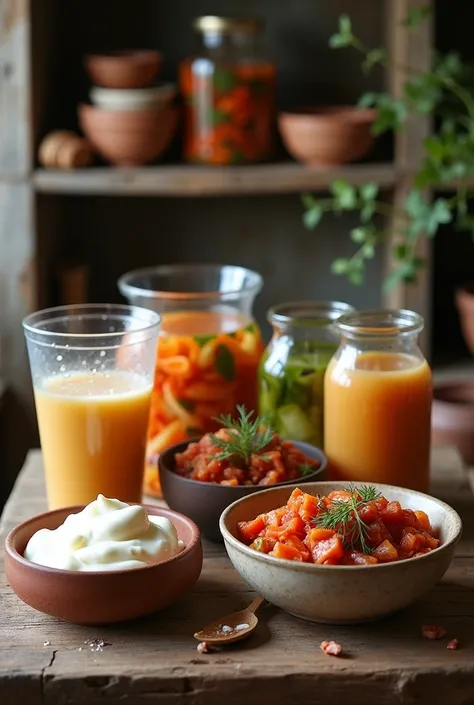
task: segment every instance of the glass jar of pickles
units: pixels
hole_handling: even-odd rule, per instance
[[[253,301],[262,288],[262,277],[256,272],[238,266],[218,265],[176,264],[135,270],[122,276],[118,283],[120,291],[131,303],[160,312],[161,322],[148,428],[144,490],[147,495],[161,496],[157,464],[158,455],[172,445],[219,429],[221,425],[216,419],[223,414],[237,415],[236,405],[242,405],[253,411],[257,405],[258,366],[263,352],[263,345],[259,329],[252,316]]]
[[[213,16],[205,16],[197,19],[193,25],[200,34],[201,46],[196,55],[183,61],[180,68],[180,88],[185,100],[185,132],[184,155],[188,162],[212,165],[222,165],[254,163],[271,158],[274,138],[276,69],[274,63],[265,56],[259,45],[261,22],[255,19],[235,19]]]
[[[341,315],[353,311],[352,307],[342,302],[287,302],[269,310],[268,319],[273,327],[273,337],[265,351],[259,368],[259,412],[266,415],[269,422],[282,437],[311,443],[323,448],[323,411],[324,377],[327,365],[338,347],[340,337],[333,324]]]

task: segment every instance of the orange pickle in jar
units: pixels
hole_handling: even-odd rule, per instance
[[[427,492],[429,487],[432,383],[431,369],[416,344],[416,334],[421,330],[422,322],[419,316],[410,312],[398,312],[398,329],[391,332],[387,326],[378,329],[375,322],[371,338],[370,328],[364,320],[364,332],[358,333],[356,325],[350,322],[352,316],[343,316],[339,322],[346,337],[328,367],[325,378],[325,449],[328,454],[331,479],[344,480],[351,482],[386,483]],[[378,318],[397,317],[397,312],[379,312]],[[352,317],[354,321],[369,315],[360,312]]]
[[[158,346],[158,353],[148,429],[147,462],[145,477],[145,492],[155,495],[160,493],[159,477],[157,471],[157,456],[171,445],[217,430],[221,424],[215,419],[222,414],[235,415],[237,404],[245,405],[247,409],[257,409],[257,370],[263,350],[263,345],[258,327],[250,318],[236,311],[221,313],[209,311],[182,311],[164,313]]]

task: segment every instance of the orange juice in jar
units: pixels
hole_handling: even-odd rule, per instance
[[[430,368],[417,343],[417,338],[423,327],[423,319],[415,313],[403,310],[393,311],[374,310],[358,312],[341,317],[335,324],[343,336],[342,342],[326,371],[324,397],[325,430],[324,434],[325,450],[328,455],[331,479],[392,484],[426,492],[429,487],[429,479],[432,377]]]
[[[262,285],[260,274],[240,267],[213,265],[173,265],[129,272],[119,280],[119,289],[131,301],[156,309],[162,317],[148,429],[147,456],[145,474],[145,493],[155,496],[161,495],[157,466],[157,456],[172,445],[220,428],[216,418],[223,414],[235,415],[237,403],[250,410],[257,409],[257,372],[263,350],[260,331],[251,314],[253,302]]]

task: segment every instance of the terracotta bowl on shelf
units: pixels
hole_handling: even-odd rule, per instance
[[[63,508],[38,515],[20,524],[8,534],[5,544],[5,568],[7,580],[12,589],[21,600],[38,611],[75,624],[92,625],[109,624],[138,618],[164,608],[173,603],[194,586],[201,572],[203,559],[200,532],[192,520],[173,511],[155,506],[143,505],[149,514],[165,516],[172,521],[185,545],[182,551],[170,559],[143,567],[111,571],[75,571],[52,568],[34,563],[24,558],[23,553],[30,537],[41,528],[54,529],[61,525],[69,514],[79,512],[83,507]]]
[[[140,88],[148,86],[159,73],[162,63],[162,55],[156,50],[122,50],[99,54],[89,54],[84,57],[84,65],[93,83],[99,86],[111,88]]]
[[[372,146],[374,141],[371,129],[376,116],[376,110],[360,109],[353,106],[325,106],[280,113],[278,117],[279,130],[287,150],[296,160],[312,165],[336,165],[355,161],[365,156]]]
[[[79,122],[81,129],[99,154],[107,161],[119,166],[138,166],[150,163],[159,157],[169,146],[177,129],[178,117],[178,112],[175,107],[169,106],[144,110],[128,111],[113,111],[105,110],[83,103],[79,108]]]
[[[474,379],[470,379],[439,382],[434,384],[432,414],[432,439],[433,445],[449,445],[457,448],[466,465],[474,465]]]
[[[458,289],[455,296],[456,304],[459,314],[461,327],[465,342],[468,347],[470,352],[474,354],[474,282]]]
[[[229,558],[240,575],[256,592],[275,605],[295,616],[310,621],[332,624],[355,624],[374,620],[398,611],[419,599],[441,579],[451,563],[456,545],[462,534],[462,522],[456,511],[442,501],[416,491],[382,484],[374,484],[375,488],[389,500],[399,501],[403,508],[426,511],[441,541],[439,547],[424,555],[394,562],[371,565],[322,565],[278,558],[253,550],[239,539],[238,522],[250,520],[285,504],[295,486],[277,487],[240,499],[225,510],[220,519],[220,526]],[[304,486],[304,491],[313,495],[324,494],[347,487],[345,482],[313,482]]]
[[[219,528],[219,518],[224,509],[239,498],[267,489],[259,485],[226,486],[214,483],[202,482],[179,475],[175,472],[175,455],[184,451],[191,441],[185,441],[169,448],[159,456],[159,465],[160,481],[163,497],[169,507],[190,517],[199,527],[203,535],[212,541],[221,542],[222,538]],[[297,481],[301,484],[324,478],[324,474],[327,466],[327,459],[322,450],[305,442],[293,441],[294,445],[306,455],[319,463],[319,467],[312,473],[301,478]],[[274,486],[279,487],[295,483],[294,479]]]

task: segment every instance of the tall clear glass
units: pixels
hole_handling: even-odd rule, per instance
[[[153,311],[132,306],[91,304],[52,308],[33,313],[24,319],[23,324],[28,349],[45,471],[49,509],[86,504],[95,499],[99,493],[124,501],[141,502],[146,434],[160,321],[160,316]]]
[[[272,425],[283,437],[311,443],[323,448],[323,391],[325,370],[340,341],[340,335],[333,324],[340,316],[354,310],[349,304],[336,301],[297,301],[279,304],[268,311],[268,320],[273,328],[273,336],[262,358],[259,377],[259,411],[266,415]]]
[[[325,378],[325,450],[328,456],[330,477],[349,481],[380,482],[427,492],[429,483],[432,377],[429,366],[418,345],[418,336],[423,328],[423,320],[417,313],[406,310],[365,310],[341,317],[335,324],[342,336],[342,342],[328,367]]]
[[[257,408],[257,370],[263,349],[260,331],[252,316],[253,303],[262,286],[262,277],[257,273],[239,266],[204,264],[179,264],[136,270],[121,276],[118,283],[120,291],[130,303],[151,308],[162,316],[148,436],[145,492],[156,497],[161,493],[157,468],[157,456],[169,446],[217,429],[220,425],[215,419],[224,413],[235,414],[237,404],[245,405],[249,411]]]

